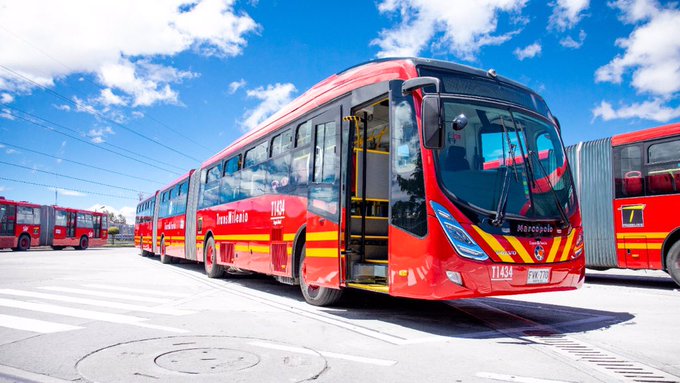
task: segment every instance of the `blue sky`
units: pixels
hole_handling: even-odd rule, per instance
[[[219,150],[321,80],[349,66],[380,57],[412,55],[453,61],[498,72],[541,93],[562,123],[565,145],[679,121],[680,59],[680,12],[676,3],[647,0],[621,0],[606,2],[583,0],[530,1],[526,0],[474,0],[288,1],[177,0],[139,1],[134,0],[78,1],[0,0],[0,196],[44,204],[54,204],[56,192],[59,205],[86,208],[103,207],[133,217],[138,192],[148,195]],[[119,174],[86,167],[71,161],[111,170]]]

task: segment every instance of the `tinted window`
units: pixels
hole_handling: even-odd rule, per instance
[[[209,169],[207,173],[206,183],[209,183],[213,181],[219,180],[220,177],[222,173],[221,168],[222,170],[222,166],[223,165],[219,164]]]
[[[246,152],[245,157],[244,168],[246,168],[264,161],[267,159],[268,151],[267,153],[268,142],[266,141],[251,149]]]
[[[39,209],[34,209],[38,211],[34,211],[32,207],[26,207],[19,206],[17,209],[17,223],[25,225],[36,225],[40,224],[40,216]]]
[[[418,129],[412,97],[401,95],[401,82],[391,82],[390,113],[390,119],[393,127],[392,142],[391,146],[396,153],[392,156],[391,217],[392,224],[419,236],[424,236],[427,231],[424,181]]]
[[[291,148],[292,144],[292,134],[290,130],[288,130],[276,136],[272,140],[271,156],[274,157],[287,151]]]
[[[55,226],[66,226],[67,224],[67,214],[65,211],[57,210],[55,212]]]
[[[295,147],[300,147],[309,144],[311,141],[311,129],[312,125],[310,120],[307,122],[302,124],[298,126],[296,134],[296,142]]]
[[[648,150],[648,163],[645,169],[645,180],[647,195],[656,195],[680,193],[680,140],[674,140],[672,141],[662,142],[649,145]]]
[[[673,161],[680,161],[680,140],[674,140],[676,141],[671,141],[654,144],[650,145],[648,151],[648,162],[653,163]]]

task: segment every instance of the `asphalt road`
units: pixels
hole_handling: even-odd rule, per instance
[[[658,272],[589,272],[586,285],[578,291],[444,302],[429,302],[398,299],[378,294],[351,291],[337,308],[318,308],[305,304],[297,287],[282,285],[265,276],[241,276],[215,280],[206,278],[201,265],[190,263],[163,265],[155,258],[140,257],[134,248],[53,251],[0,252],[0,382],[299,382],[478,382],[499,381],[534,383],[569,382],[680,382],[680,292],[668,277]]]

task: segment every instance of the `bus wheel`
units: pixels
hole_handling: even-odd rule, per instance
[[[52,246],[50,247],[54,250],[61,250],[65,247],[63,246]]]
[[[337,302],[342,297],[342,290],[316,286],[309,284],[306,279],[306,245],[303,245],[302,249],[299,274],[300,278],[300,287],[303,295],[307,303],[317,306],[328,306]]]
[[[26,234],[22,234],[18,240],[17,247],[17,251],[27,251],[30,247],[30,237]]]
[[[221,278],[224,274],[224,268],[217,264],[216,260],[217,256],[215,249],[215,244],[214,240],[211,236],[207,241],[204,251],[204,263],[206,275],[211,278]]]
[[[667,256],[666,261],[666,269],[676,284],[680,285],[680,241],[677,241],[670,249]]]
[[[161,263],[166,264],[171,264],[173,260],[172,259],[171,257],[166,254],[165,238],[164,240],[164,237],[161,241],[160,248],[160,259]]]
[[[75,247],[75,249],[80,250],[86,250],[89,246],[89,240],[87,237],[83,236],[80,240],[79,245]]]

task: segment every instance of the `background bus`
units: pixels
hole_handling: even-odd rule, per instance
[[[99,247],[106,244],[108,237],[108,217],[106,213],[98,212],[54,206],[41,206],[42,215],[43,229],[40,244],[46,246],[50,246],[55,250],[61,250],[66,247],[73,247],[78,250],[82,250],[92,247]]]
[[[40,205],[23,202],[9,201],[0,196],[0,248],[11,248],[17,251],[24,251],[33,246],[50,246],[57,251],[69,246],[80,250],[105,245],[108,237],[108,215],[104,213],[54,206]]]
[[[617,268],[666,270],[676,283],[680,284],[680,217],[677,213],[680,208],[680,124],[673,124],[598,140],[580,143],[566,148],[574,170],[579,198],[583,209],[583,223],[585,231],[586,266],[598,269]]]
[[[21,202],[6,200],[4,197],[0,197],[0,248],[10,248],[16,251],[23,251],[27,250],[32,246],[38,246],[40,242],[41,227],[40,226],[40,205],[33,204],[26,202]]]
[[[210,277],[222,276],[225,270],[247,270],[272,275],[283,283],[299,284],[307,302],[321,306],[337,301],[343,288],[355,288],[420,299],[446,299],[573,289],[583,284],[584,266],[580,215],[569,168],[555,120],[543,100],[531,90],[488,72],[450,63],[419,59],[376,60],[344,71],[322,81],[258,127],[158,194],[152,222],[158,222],[158,231],[152,234],[152,246],[160,241],[161,221],[175,228],[184,218],[184,231],[165,234],[185,239],[185,258],[203,262]],[[166,210],[157,206],[175,201],[182,205],[179,214],[168,221]],[[148,200],[139,205],[137,214],[148,214]],[[143,255],[150,248],[139,240]],[[175,256],[166,244],[164,256]]]

